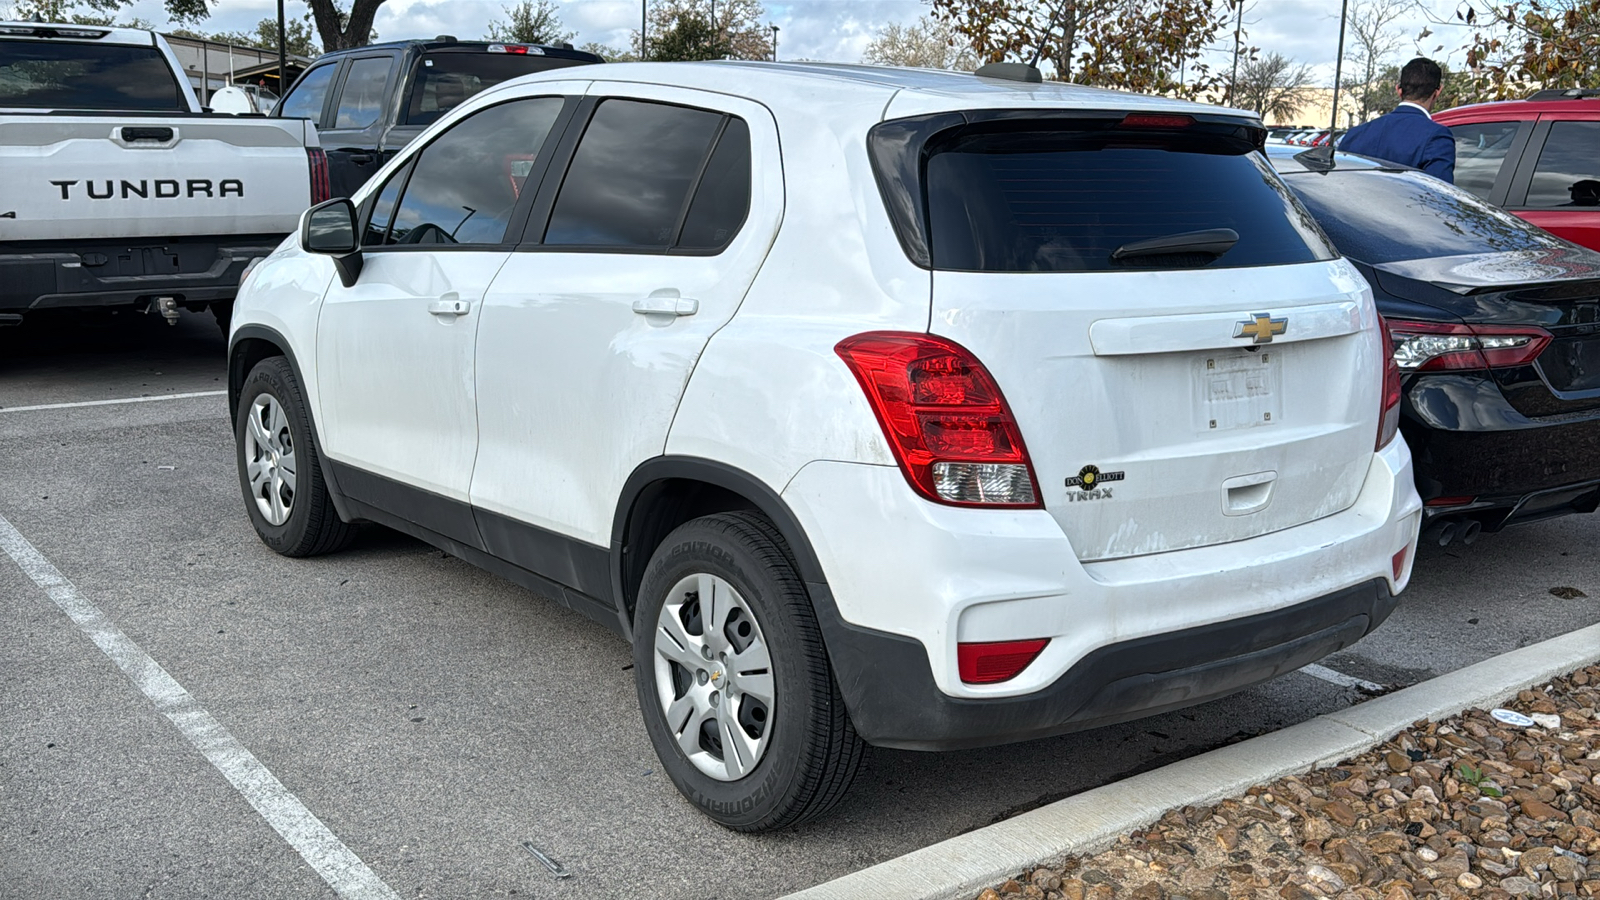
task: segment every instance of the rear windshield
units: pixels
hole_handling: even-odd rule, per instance
[[[1224,268],[1300,263],[1330,259],[1335,255],[1303,208],[1295,202],[1264,160],[1236,142],[1170,135],[1144,136],[1124,132],[1008,131],[968,134],[930,149],[925,175],[933,268],[944,270],[1019,272],[1072,272],[1135,269]],[[1138,242],[1219,229],[1235,231],[1238,241],[1225,251],[1144,253],[1115,259],[1113,253]]]
[[[187,111],[180,89],[164,56],[154,47],[104,44],[6,40],[0,42],[0,107],[44,109],[158,111]]]
[[[417,63],[403,124],[418,125],[429,124],[471,96],[503,81],[536,72],[582,64],[585,60],[552,57],[530,53],[524,54],[455,51],[427,53]]]
[[[1336,168],[1328,173],[1286,172],[1283,179],[1304,202],[1337,248],[1350,258],[1373,265],[1423,258],[1568,247],[1568,243],[1451,185],[1417,172]]]

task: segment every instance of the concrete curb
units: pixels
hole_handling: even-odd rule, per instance
[[[1599,624],[1495,657],[1405,689],[1250,740],[1216,750],[1077,795],[782,898],[790,900],[969,900],[985,887],[1002,882],[1032,866],[1065,857],[1100,852],[1125,833],[1152,824],[1170,809],[1207,804],[1242,793],[1254,785],[1336,763],[1380,744],[1418,720],[1446,718],[1468,708],[1492,706],[1522,690],[1600,660]]]

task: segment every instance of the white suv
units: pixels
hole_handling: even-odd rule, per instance
[[[717,822],[748,832],[800,823],[835,804],[870,745],[923,749],[976,747],[1057,734],[1198,703],[1287,672],[1353,643],[1386,618],[1407,580],[1420,514],[1407,447],[1394,437],[1399,390],[1369,291],[1258,154],[1265,130],[1251,113],[1020,79],[848,66],[681,63],[607,66],[524,77],[473,96],[403,150],[355,196],[309,210],[298,237],[252,268],[238,297],[230,346],[230,385],[245,506],[265,543],[290,557],[334,551],[361,520],[395,527],[588,614],[632,641],[644,726],[674,784]]]

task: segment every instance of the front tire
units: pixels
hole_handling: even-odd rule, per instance
[[[235,426],[237,467],[248,514],[261,540],[279,554],[292,557],[320,555],[344,548],[355,534],[355,527],[340,520],[334,509],[311,434],[311,425],[300,388],[287,359],[280,356],[264,359],[251,370],[241,391]]]
[[[842,798],[862,763],[867,747],[853,729],[833,677],[810,600],[776,529],[756,513],[736,512],[703,517],[680,526],[655,550],[641,585],[635,621],[634,672],[645,728],[667,774],[683,795],[714,820],[736,831],[761,832],[792,826],[824,814]]]

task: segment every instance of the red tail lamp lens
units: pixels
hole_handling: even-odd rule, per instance
[[[958,643],[958,666],[961,682],[969,684],[990,684],[1004,682],[1016,676],[1035,660],[1048,643],[1050,639],[1032,639],[1015,641]]]
[[[834,348],[860,382],[907,481],[922,496],[945,504],[987,507],[1038,508],[1038,488],[1020,431],[993,378],[970,352],[952,341],[922,333],[870,332],[843,340]]]
[[[1380,424],[1374,450],[1382,450],[1395,438],[1398,428],[1402,395],[1402,382],[1400,369],[1392,353],[1384,359],[1384,372],[1380,413]]]
[[[319,148],[306,148],[309,161],[311,188],[311,206],[327,201],[331,196],[331,184],[327,157],[325,151]]]
[[[1527,326],[1478,325],[1407,321],[1388,319],[1385,323],[1392,347],[1392,356],[1404,371],[1476,370],[1520,366],[1532,363],[1550,344],[1552,336],[1542,328]]]
[[[1194,125],[1195,121],[1191,116],[1179,114],[1129,114],[1121,121],[1121,126],[1125,128],[1184,128]]]

